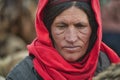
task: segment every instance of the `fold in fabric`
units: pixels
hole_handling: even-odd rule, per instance
[[[95,72],[98,61],[99,56],[99,52],[102,51],[107,54],[111,62],[112,63],[116,63],[120,62],[120,60],[119,58],[114,51],[113,51],[107,46],[102,42],[102,33],[101,18],[100,9],[99,0],[91,0],[91,5],[95,14],[96,20],[98,24],[97,37],[97,39],[94,45],[94,46],[90,52],[81,62],[71,63],[68,62],[62,58],[53,46],[50,38],[49,37],[49,33],[42,20],[42,14],[45,6],[48,2],[48,0],[40,0],[38,4],[38,6],[36,15],[36,19],[35,23],[37,36],[35,40],[29,45],[28,44],[28,48],[30,55],[34,55],[36,57],[33,60],[34,67],[38,74],[45,80],[92,80],[93,75],[94,77],[94,72]]]

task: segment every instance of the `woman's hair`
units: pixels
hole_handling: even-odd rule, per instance
[[[52,40],[51,31],[51,26],[55,18],[61,13],[65,10],[73,6],[77,7],[77,8],[81,9],[87,14],[89,21],[92,31],[91,38],[90,36],[90,41],[88,49],[86,53],[88,53],[91,49],[92,48],[97,36],[97,24],[95,18],[94,13],[91,7],[90,3],[77,1],[76,2],[74,1],[68,1],[70,2],[65,2],[57,4],[58,5],[53,5],[48,3],[48,4],[45,8],[43,13],[44,17],[43,15],[43,21],[45,25],[50,33],[50,36]]]

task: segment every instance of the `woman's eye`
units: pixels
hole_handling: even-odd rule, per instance
[[[61,24],[56,26],[58,27],[56,28],[63,29],[67,27],[67,25]]]
[[[77,27],[75,28],[80,28],[80,29],[85,27],[87,26],[79,23],[74,25]]]

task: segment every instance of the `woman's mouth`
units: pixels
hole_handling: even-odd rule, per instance
[[[80,48],[82,47],[78,46],[64,46],[63,49],[68,52],[72,53],[80,51]]]

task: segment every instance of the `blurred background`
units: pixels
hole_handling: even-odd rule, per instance
[[[119,45],[120,39],[120,8],[119,10],[120,6],[120,0],[100,0],[101,2],[101,9],[102,19],[103,33],[103,41],[110,47],[120,56],[120,43]]]
[[[28,55],[27,49],[26,48],[27,44],[30,44],[35,37],[36,36],[35,33],[34,23],[36,8],[38,1],[39,0],[0,0],[0,76],[1,74],[0,80],[2,80],[1,76],[2,77],[6,77],[6,76],[8,73],[13,67],[15,65],[25,57]]]
[[[26,47],[27,45],[31,43],[34,38],[36,37],[34,25],[35,15],[38,0],[0,0],[0,77],[1,75],[0,80],[4,79],[10,70],[19,62],[25,57],[29,54],[28,53]],[[120,8],[119,10],[120,4],[120,0],[100,0],[101,5],[101,9],[103,26],[103,41],[107,44],[120,56],[120,47],[119,43],[120,39]]]

